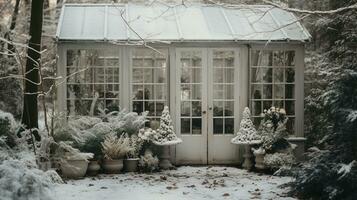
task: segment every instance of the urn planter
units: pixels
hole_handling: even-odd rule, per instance
[[[252,157],[253,159],[253,153],[252,155],[250,144],[244,144],[245,154],[244,152],[243,158],[244,156],[244,161],[242,165],[243,168],[247,170],[251,170],[253,166]]]
[[[101,167],[100,166],[97,160],[93,160],[89,162],[87,172],[88,175],[93,176],[97,175]]]
[[[72,179],[78,179],[84,177],[86,173],[88,166],[88,161],[86,160],[80,159],[82,160],[76,160],[72,159],[74,160],[65,160],[61,162],[61,166],[60,166],[62,174],[64,177]]]
[[[255,168],[259,170],[264,170],[265,168],[264,160],[265,154],[266,154],[264,149],[261,147],[257,149],[252,148],[254,156],[255,156]]]
[[[180,143],[183,141],[179,138],[175,139],[177,140],[171,141],[170,141],[162,143],[155,142],[153,143],[159,146],[162,146],[162,152],[159,158],[160,159],[159,166],[160,168],[165,170],[169,169],[173,169],[175,167],[171,164],[170,157],[170,147],[171,145],[175,145]]]
[[[104,159],[102,166],[106,173],[111,174],[116,174],[120,173],[123,168],[123,159],[119,159],[113,160],[106,159],[105,161]]]
[[[139,158],[128,158],[130,159],[125,159],[124,162],[124,168],[126,172],[137,172],[138,170],[138,168]]]

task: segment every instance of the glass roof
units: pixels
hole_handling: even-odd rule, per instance
[[[252,6],[244,5],[233,8],[228,8],[217,5],[197,4],[187,5],[171,5],[156,3],[149,5],[128,3],[130,4],[65,4],[62,9],[56,35],[59,40],[106,40],[125,41],[129,40],[164,41],[256,41],[283,40],[304,41],[309,40],[311,36],[298,20],[298,18],[291,13],[280,9],[269,6]]]

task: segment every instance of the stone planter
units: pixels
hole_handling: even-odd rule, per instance
[[[61,166],[60,166],[62,174],[64,177],[72,179],[76,179],[84,177],[86,173],[88,166],[88,161],[86,160],[66,160],[61,162]]]
[[[165,170],[167,169],[171,169],[176,168],[171,164],[170,157],[170,147],[171,145],[175,145],[180,143],[183,141],[179,138],[175,138],[177,139],[173,141],[168,141],[164,143],[162,143],[154,142],[155,145],[162,146],[162,152],[159,158],[160,159],[159,166],[160,168]]]
[[[242,167],[247,170],[251,170],[253,166],[253,164],[252,160],[253,154],[252,155],[250,144],[244,144],[244,146],[245,152],[243,156],[244,158],[244,163],[243,161]]]
[[[123,159],[119,159],[117,160],[104,160],[103,164],[102,165],[102,166],[106,173],[112,174],[116,174],[120,173],[123,168]]]
[[[98,162],[99,161],[94,160],[92,161],[90,161],[88,165],[87,174],[91,176],[93,176],[97,175],[101,167],[100,166]]]
[[[265,168],[264,159],[265,155],[265,151],[264,149],[260,147],[259,149],[252,149],[253,151],[253,153],[255,157],[255,168],[259,170],[264,170]]]
[[[139,158],[131,158],[129,159],[125,159],[124,162],[124,168],[126,172],[137,172],[138,170],[138,166]]]

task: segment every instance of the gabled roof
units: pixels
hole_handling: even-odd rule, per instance
[[[65,4],[62,9],[56,35],[59,40],[97,40],[101,41],[108,40],[123,41],[144,39],[148,41],[256,41],[283,40],[304,41],[309,40],[311,36],[302,25],[294,14],[280,9],[269,6],[249,6],[245,5],[229,8],[217,5],[198,4],[169,6],[165,4],[155,3],[151,5],[137,4],[128,3],[130,4]]]

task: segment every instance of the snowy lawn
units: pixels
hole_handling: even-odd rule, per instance
[[[116,199],[127,200],[125,199],[143,200],[170,200],[189,199],[193,200],[206,199],[294,199],[285,196],[288,188],[282,188],[281,185],[292,180],[290,177],[278,177],[253,173],[249,173],[245,170],[229,167],[180,167],[176,170],[172,170],[149,174],[137,174],[129,173],[114,175],[101,175],[92,178],[90,177],[80,180],[70,180],[65,184],[57,185],[55,189],[55,199],[68,200],[95,200]]]

